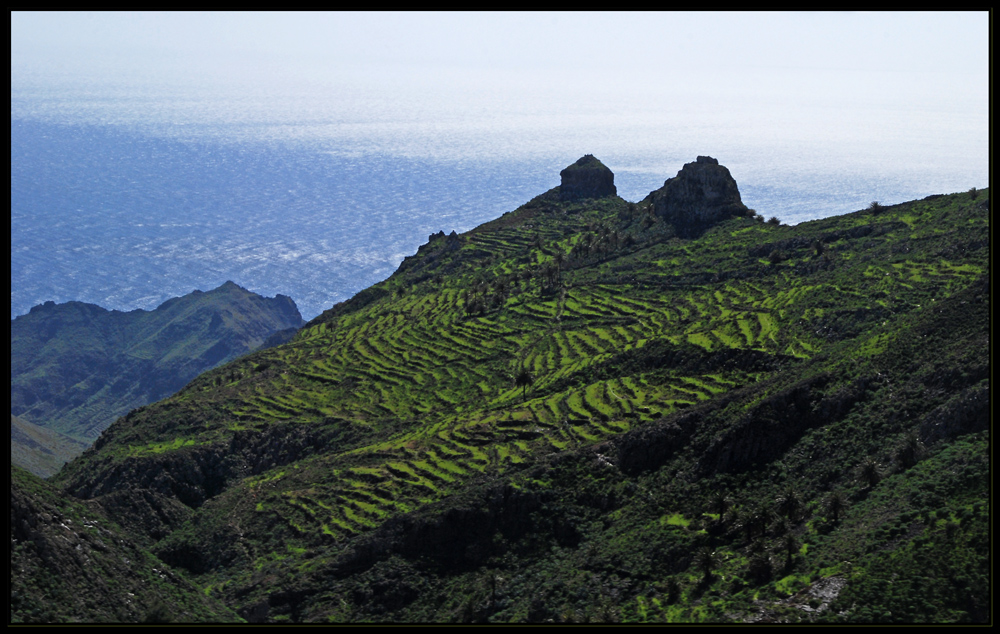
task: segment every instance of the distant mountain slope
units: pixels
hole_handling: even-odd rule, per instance
[[[42,478],[46,478],[57,472],[65,462],[80,454],[89,444],[69,437],[53,430],[39,426],[11,415],[11,463],[27,470]]]
[[[221,603],[206,596],[180,575],[161,563],[105,515],[97,503],[69,500],[55,487],[20,469],[12,466],[10,494],[11,577],[9,617],[11,623],[134,622],[232,622],[240,619]]]
[[[210,292],[197,292],[167,301],[153,311],[112,312],[95,305],[76,302],[40,305],[11,321],[11,410],[14,415],[89,443],[118,416],[174,393],[198,374],[255,349],[278,331],[300,327],[304,323],[293,301],[285,295],[267,299],[229,282]]]
[[[405,621],[492,622],[671,621],[983,622],[989,618],[989,191],[971,191],[864,210],[790,227],[764,220],[742,204],[732,175],[714,159],[701,156],[638,204],[618,198],[603,163],[585,156],[555,189],[464,235],[437,233],[392,276],[316,317],[291,341],[202,374],[176,395],[118,419],[92,447],[55,477],[70,494],[122,510],[160,559],[189,572],[196,583],[252,622]]]

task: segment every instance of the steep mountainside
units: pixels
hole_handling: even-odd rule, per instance
[[[638,204],[615,197],[599,161],[584,156],[585,178],[564,170],[563,185],[464,235],[437,233],[391,277],[316,317],[290,343],[249,355],[200,376],[174,396],[121,418],[57,478],[70,494],[113,508],[128,508],[132,531],[141,531],[155,554],[250,621],[902,621],[981,621],[988,618],[989,191],[969,191],[785,227],[745,209],[729,171],[703,156]],[[601,198],[565,194],[595,185]]]
[[[240,618],[219,602],[202,594],[197,588],[160,562],[105,516],[101,508],[93,502],[71,501],[49,484],[16,467],[11,467],[10,518],[11,557],[10,622],[99,622],[236,621]]]
[[[285,295],[267,299],[229,282],[210,292],[197,292],[167,301],[153,311],[109,311],[95,305],[73,302],[57,305],[50,301],[11,321],[11,412],[25,420],[90,443],[117,417],[175,392],[200,373],[259,347],[278,331],[300,327],[303,321],[293,301]]]
[[[88,444],[43,427],[31,423],[11,415],[11,463],[29,471],[40,477],[46,478],[57,472],[65,462],[78,455],[86,448]]]

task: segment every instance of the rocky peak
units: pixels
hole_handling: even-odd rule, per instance
[[[685,164],[675,177],[665,181],[664,186],[650,194],[655,213],[674,226],[679,237],[696,237],[711,225],[734,216],[746,215],[748,210],[741,200],[737,184],[726,167],[719,165],[717,158],[698,156],[695,162]]]
[[[564,201],[578,200],[590,198],[600,198],[617,195],[613,172],[591,154],[582,157],[573,164],[561,171],[560,199]]]

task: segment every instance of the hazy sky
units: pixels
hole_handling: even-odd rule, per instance
[[[413,68],[450,67],[560,71],[660,72],[668,68],[709,69],[795,68],[959,73],[980,76],[988,70],[988,22],[986,13],[710,13],[143,13],[139,14],[13,13],[11,17],[12,67],[44,56],[51,62],[103,73],[109,55],[120,65],[123,53],[138,54],[137,64],[151,57],[177,70],[232,61],[267,64],[317,77],[357,64],[390,64]]]

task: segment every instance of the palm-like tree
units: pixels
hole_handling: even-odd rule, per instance
[[[878,463],[873,457],[866,457],[859,468],[859,480],[869,488],[874,486],[880,481],[881,477]]]
[[[801,507],[801,499],[796,490],[792,487],[788,487],[782,495],[778,498],[777,503],[778,512],[794,522]]]
[[[764,503],[753,508],[751,514],[751,523],[756,527],[758,527],[761,535],[766,535],[768,525],[775,517],[773,510]]]
[[[666,600],[668,604],[672,604],[679,598],[681,590],[680,585],[675,577],[671,577],[666,580],[665,588]]]
[[[794,553],[798,550],[799,546],[798,541],[792,533],[787,533],[782,541],[782,546],[786,553],[786,559],[785,566],[786,570],[790,569],[792,564]]]
[[[703,581],[708,581],[711,577],[713,572],[717,567],[719,562],[717,554],[709,548],[705,547],[698,551],[695,558],[695,564],[702,572],[704,576]]]
[[[534,378],[530,371],[525,368],[521,368],[515,377],[515,385],[518,387],[522,387],[522,400],[525,400],[526,390],[527,387],[533,384]]]
[[[894,458],[896,462],[901,469],[906,469],[915,465],[923,456],[925,450],[917,435],[911,432],[905,436],[903,440],[894,453]]]
[[[729,501],[725,494],[720,491],[712,495],[711,504],[711,508],[713,512],[718,514],[720,518],[725,514],[729,507]]]
[[[827,512],[831,514],[834,522],[839,521],[839,514],[846,508],[846,501],[843,494],[839,491],[835,491],[826,499],[826,506]]]

